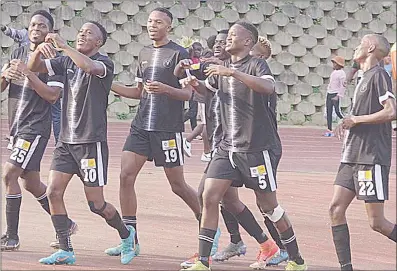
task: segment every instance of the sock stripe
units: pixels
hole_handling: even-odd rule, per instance
[[[293,242],[295,239],[296,241],[296,238],[294,234],[292,237],[286,240],[281,240],[282,244],[285,244],[283,245]]]
[[[199,240],[207,241],[208,242],[213,243],[214,241],[214,239],[207,236],[201,235],[199,235]]]
[[[122,219],[123,222],[126,223],[136,224],[138,222],[136,220]]]
[[[43,195],[35,199],[38,201],[40,201],[47,197],[46,193],[43,194]]]
[[[22,194],[17,194],[13,195],[7,195],[5,196],[7,200],[8,199],[17,199],[22,197]]]

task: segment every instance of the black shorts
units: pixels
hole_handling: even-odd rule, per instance
[[[334,185],[338,185],[346,188],[352,191],[356,194],[357,199],[362,200],[369,202],[382,202],[388,199],[388,189],[390,166],[374,165],[350,164],[345,163],[341,163],[335,180]]]
[[[21,134],[14,137],[10,137],[10,142],[7,148],[11,150],[11,153],[8,159],[8,162],[27,171],[40,171],[40,164],[48,142],[48,138],[43,137],[40,135],[31,135]]]
[[[61,142],[58,142],[54,151],[51,169],[60,172],[70,174],[77,174],[83,182],[84,186],[95,187],[105,186],[107,182],[107,176],[109,152],[107,142],[101,142],[81,144],[69,144]]]
[[[184,165],[184,158],[182,148],[182,133],[152,131],[148,131],[135,127],[131,127],[130,132],[124,144],[123,151],[133,152],[148,157],[149,162],[150,161],[154,160],[156,167],[161,167],[171,168]]]
[[[224,179],[233,181],[232,186],[237,187],[242,187],[243,185],[248,188],[258,191],[262,191],[269,192],[277,190],[276,176],[277,168],[282,154],[277,154],[270,150],[251,153],[232,153],[221,148],[218,148],[213,157],[209,165],[207,172],[207,178]]]

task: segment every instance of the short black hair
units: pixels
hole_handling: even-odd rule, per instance
[[[210,35],[212,36],[208,37],[207,42],[208,48],[212,50],[215,44],[216,36],[217,35]]]
[[[228,34],[228,30],[224,29],[222,30],[220,30],[218,34]]]
[[[236,24],[241,26],[251,33],[253,40],[253,45],[254,45],[258,42],[258,38],[259,34],[257,28],[252,24],[244,21],[240,21],[235,23]]]
[[[45,10],[39,10],[35,11],[31,16],[31,20],[34,16],[39,15],[40,15],[44,17],[49,21],[50,25],[50,30],[52,30],[54,26],[54,20],[51,14]]]
[[[100,29],[102,36],[102,41],[103,41],[101,46],[102,46],[106,43],[107,37],[107,32],[105,28],[99,23],[95,21],[89,21],[86,23],[91,23],[95,25]]]
[[[172,14],[168,9],[160,7],[158,7],[154,9],[153,8],[152,12],[154,11],[158,11],[163,13],[167,15],[170,19],[172,24],[173,19],[173,15]]]

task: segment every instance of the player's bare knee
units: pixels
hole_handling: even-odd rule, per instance
[[[55,186],[51,185],[47,187],[47,196],[50,201],[57,201],[62,199],[64,192],[63,190]]]
[[[6,187],[10,186],[13,183],[17,182],[19,177],[16,171],[11,168],[6,168],[4,174],[3,180]]]
[[[383,233],[383,227],[385,219],[380,217],[369,217],[369,222],[371,229],[377,232]]]
[[[183,194],[186,190],[186,183],[183,181],[179,181],[181,182],[170,182],[171,188],[173,193],[179,196],[183,195]]]
[[[345,212],[344,211],[343,209],[338,203],[334,202],[330,204],[329,209],[329,215],[332,221],[337,221],[343,217]]]
[[[204,190],[203,195],[203,206],[207,208],[212,208],[210,207],[216,206],[218,205],[221,199],[221,198],[217,193],[213,193],[213,191],[210,192],[212,193],[207,193],[209,192]]]
[[[91,212],[100,216],[106,219],[109,215],[110,214],[106,214],[106,211],[107,203],[103,201],[99,202],[93,201],[88,201],[88,204]]]
[[[120,174],[120,186],[123,188],[133,188],[135,184],[136,176],[133,172],[126,170],[122,170]]]

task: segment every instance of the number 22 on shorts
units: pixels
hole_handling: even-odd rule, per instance
[[[12,154],[10,155],[10,159],[15,161],[20,164],[23,163],[26,158],[27,152],[29,151],[31,144],[30,142],[22,139],[18,139],[12,151]]]
[[[371,170],[368,170],[364,171],[358,171],[358,177],[359,191],[359,195],[362,196],[371,196],[375,195],[374,185],[372,176],[372,172]]]
[[[176,142],[175,139],[171,139],[171,140],[162,141],[162,148],[164,152],[165,156],[165,162],[168,163],[174,163],[176,162],[178,158]]]
[[[89,158],[91,159],[81,159],[81,168],[84,172],[84,181],[93,183],[96,181],[97,177],[96,164],[96,160],[93,158]]]

